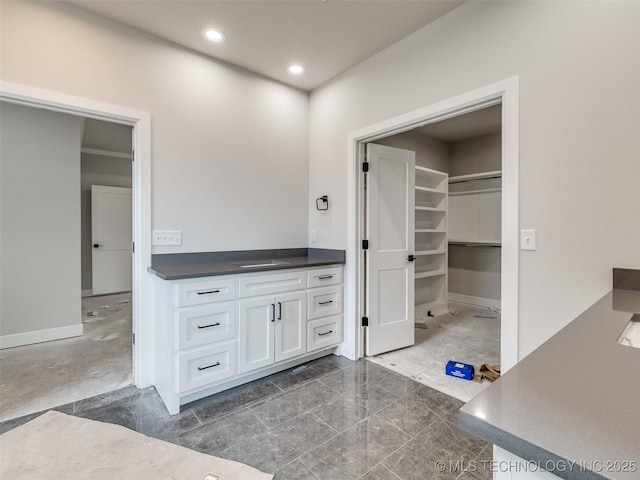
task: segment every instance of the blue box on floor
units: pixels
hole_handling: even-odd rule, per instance
[[[472,380],[474,376],[474,366],[472,365],[454,361],[450,360],[446,366],[446,374],[452,376],[468,380]]]

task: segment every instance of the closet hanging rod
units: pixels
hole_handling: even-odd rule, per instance
[[[473,190],[454,192],[449,192],[448,196],[454,196],[463,195],[474,194],[485,193],[498,192],[502,190],[501,188],[488,188],[490,189]]]
[[[501,248],[501,244],[496,242],[497,243],[479,243],[469,242],[453,241],[449,241],[448,243],[449,245],[453,245],[469,247],[482,247]]]
[[[450,184],[457,183],[464,183],[477,181],[481,180],[485,180],[501,178],[503,176],[501,175],[497,175],[493,176],[489,176],[480,178],[469,179],[455,180],[450,180],[449,182]]]
[[[459,183],[467,181],[480,180],[499,178],[503,177],[502,176],[502,170],[496,170],[492,171],[488,171],[471,174],[460,175],[454,176],[450,176],[448,180],[449,183]]]

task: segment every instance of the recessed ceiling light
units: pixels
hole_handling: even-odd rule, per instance
[[[298,65],[290,65],[287,70],[288,70],[288,72],[295,75],[299,75],[305,72],[305,70],[302,66]]]
[[[226,39],[225,35],[221,32],[216,30],[211,29],[207,29],[202,32],[204,38],[212,42],[219,43],[223,43]]]

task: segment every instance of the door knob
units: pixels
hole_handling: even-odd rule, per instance
[[[415,256],[413,255],[408,255],[407,261],[408,260],[409,262],[413,262],[415,260]]]
[[[95,248],[103,247],[104,245],[102,244],[94,243],[93,246]]]

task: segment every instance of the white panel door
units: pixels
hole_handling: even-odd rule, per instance
[[[367,237],[369,244],[367,267],[368,272],[367,291],[367,311],[369,323],[366,339],[366,354],[370,356],[408,346],[414,345],[414,263],[408,259],[414,252],[415,152],[379,145],[367,144],[367,155],[369,166],[367,185]]]
[[[304,354],[307,350],[306,346],[307,324],[307,306],[306,291],[282,295],[279,295],[276,299],[275,344],[275,360],[276,362]]]
[[[131,188],[114,187],[91,185],[92,242],[92,291],[94,295],[128,291],[132,290],[132,199]]]
[[[238,302],[238,330],[239,334],[238,355],[238,373],[244,373],[262,367],[274,364],[274,351],[273,346],[276,311],[276,305],[273,297],[260,297],[254,299],[242,300]]]

